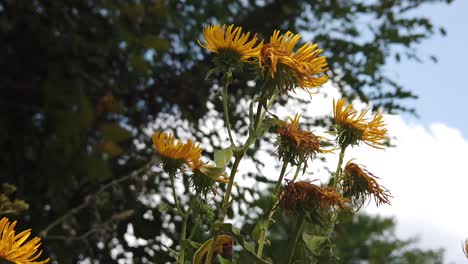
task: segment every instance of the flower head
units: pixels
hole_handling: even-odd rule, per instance
[[[388,190],[384,187],[380,186],[377,182],[378,177],[374,175],[361,166],[360,166],[350,161],[345,165],[343,184],[343,193],[345,197],[353,197],[356,205],[361,206],[366,198],[370,196],[373,196],[377,206],[381,204],[390,204],[389,199],[391,196]]]
[[[17,222],[10,223],[8,218],[5,217],[0,220],[0,260],[4,260],[8,261],[12,263],[21,264],[44,264],[49,262],[51,260],[48,258],[41,261],[38,260],[41,254],[43,250],[37,251],[41,244],[40,242],[40,238],[36,237],[30,240],[26,244],[25,242],[31,234],[31,230],[26,230],[16,235],[14,229]]]
[[[250,38],[251,32],[243,33],[241,27],[234,27],[234,25],[227,26],[225,25],[211,25],[203,29],[203,36],[205,40],[205,45],[198,41],[199,45],[217,54],[224,59],[227,59],[231,62],[238,60],[245,62],[249,62],[256,58],[262,46],[262,43],[257,44],[258,40],[256,35]]]
[[[360,113],[353,109],[352,105],[348,104],[345,108],[346,99],[340,99],[336,104],[333,100],[333,107],[336,133],[338,142],[341,146],[356,145],[363,142],[372,147],[381,149],[384,145],[383,141],[388,139],[387,134],[387,130],[384,123],[382,114],[378,111],[371,120],[370,120],[365,117],[370,108]]]
[[[259,63],[261,68],[268,71],[272,79],[276,80],[280,83],[276,86],[280,87],[280,92],[285,92],[293,89],[296,85],[307,91],[307,88],[313,88],[321,85],[328,81],[328,76],[322,74],[328,69],[328,65],[324,56],[317,56],[323,51],[317,48],[318,44],[313,44],[307,43],[303,45],[298,49],[294,51],[295,46],[302,36],[289,31],[280,36],[280,30],[275,30],[268,43],[264,44],[260,52]]]
[[[305,160],[310,156],[316,153],[325,151],[321,147],[320,138],[311,132],[302,130],[299,127],[299,120],[302,115],[296,114],[294,118],[288,117],[289,122],[281,122],[278,127],[277,132],[279,134],[278,141],[278,152],[281,158],[291,161],[295,161],[298,163]]]
[[[311,218],[317,220],[320,216],[320,210],[327,210],[335,208],[339,208],[345,210],[347,209],[346,204],[348,202],[348,198],[341,197],[337,192],[330,188],[316,185],[310,182],[303,181],[295,182],[289,181],[287,184],[281,199],[281,204],[284,209],[288,211],[299,212],[310,212]]]
[[[225,168],[223,167],[217,167],[213,165],[208,164],[208,162],[203,162],[200,160],[195,160],[188,164],[193,174],[190,179],[193,186],[197,192],[205,193],[210,190],[215,191],[213,186],[216,182],[223,183],[227,183],[229,180],[224,172]]]
[[[189,139],[186,143],[182,143],[180,139],[176,141],[173,135],[161,132],[157,132],[152,135],[152,139],[154,147],[158,155],[162,158],[165,169],[169,171],[173,172],[182,166],[182,164],[189,164],[189,163],[200,159],[201,155],[202,149],[198,144],[194,143]]]

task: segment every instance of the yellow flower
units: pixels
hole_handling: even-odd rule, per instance
[[[152,137],[153,144],[156,151],[162,158],[166,169],[170,169],[172,172],[180,167],[184,163],[189,164],[189,163],[200,159],[201,155],[202,149],[198,144],[194,143],[190,140],[185,143],[183,143],[179,140],[176,141],[173,135],[165,133],[158,132],[153,134]]]
[[[25,242],[31,234],[31,230],[26,230],[15,235],[15,227],[17,222],[10,223],[8,218],[4,217],[0,220],[0,260],[5,260],[17,264],[43,264],[47,263],[51,260],[48,258],[42,261],[37,261],[43,251],[37,251],[41,244],[40,242],[40,238],[36,237],[30,240],[26,244]]]
[[[257,44],[258,40],[255,34],[249,41],[250,32],[242,33],[242,27],[234,27],[234,25],[227,26],[225,25],[211,25],[203,29],[203,34],[206,44],[204,45],[198,40],[199,45],[215,53],[222,55],[221,53],[228,52],[237,55],[240,60],[244,62],[248,62],[257,57],[263,43]]]
[[[388,139],[387,134],[387,130],[383,121],[383,116],[378,110],[370,121],[364,116],[369,112],[370,108],[360,113],[353,109],[352,105],[350,104],[345,107],[346,99],[340,99],[336,104],[333,100],[333,107],[335,124],[335,128],[338,135],[338,141],[341,146],[356,145],[360,142],[363,142],[372,147],[382,149],[384,145],[383,141]]]
[[[282,79],[280,85],[286,86],[280,92],[292,90],[295,84],[308,92],[307,88],[313,88],[321,85],[328,81],[328,76],[323,74],[328,68],[325,56],[317,57],[323,51],[317,48],[318,44],[313,44],[307,43],[301,46],[298,50],[294,52],[294,48],[301,37],[301,35],[293,33],[289,31],[280,36],[280,30],[275,30],[268,43],[263,46],[260,52],[259,64],[262,69],[268,70],[272,79]]]
[[[373,195],[377,206],[381,204],[390,204],[389,199],[391,196],[388,190],[384,187],[380,186],[377,182],[378,177],[377,177],[368,171],[364,168],[354,163],[350,160],[345,167],[345,176],[343,180],[343,188],[344,196],[349,197],[355,198],[355,202],[360,207],[363,203],[366,197]]]
[[[309,131],[304,131],[299,128],[299,120],[302,115],[296,114],[294,118],[288,117],[289,122],[281,122],[277,130],[278,135],[279,133],[278,144],[278,152],[281,158],[291,161],[295,160],[297,164],[298,163],[307,159],[307,158],[315,153],[327,151],[321,148],[320,137],[316,136],[316,135]]]

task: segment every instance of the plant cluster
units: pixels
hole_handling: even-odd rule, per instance
[[[258,36],[233,25],[213,25],[205,28],[203,32],[204,41],[198,41],[199,45],[214,53],[214,66],[207,74],[207,79],[214,74],[222,75],[223,87],[222,94],[226,133],[230,146],[214,151],[214,163],[202,157],[202,146],[189,140],[184,143],[181,139],[176,140],[172,134],[158,131],[153,136],[154,147],[164,170],[170,178],[175,208],[182,221],[178,251],[174,254],[178,264],[186,263],[188,247],[197,251],[191,256],[193,264],[225,263],[237,263],[232,245],[239,245],[250,257],[253,263],[269,263],[276,261],[263,254],[264,247],[269,244],[268,229],[274,222],[275,211],[280,207],[296,220],[295,230],[290,237],[290,248],[284,252],[287,264],[296,261],[295,249],[300,243],[311,244],[318,241],[325,247],[333,232],[333,227],[340,212],[355,212],[368,200],[373,197],[377,205],[390,203],[390,192],[376,182],[378,178],[363,167],[350,161],[344,167],[345,149],[364,143],[374,148],[383,149],[388,138],[381,112],[375,113],[371,119],[367,116],[369,109],[361,112],[357,111],[343,99],[333,102],[334,124],[329,134],[335,135],[333,140],[301,128],[301,113],[282,121],[271,110],[277,98],[299,89],[307,91],[311,97],[317,92],[317,88],[328,80],[326,73],[328,65],[317,44],[306,43],[299,46],[300,35],[289,32],[274,31],[269,40],[259,40]],[[232,205],[232,189],[236,182],[236,175],[241,170],[239,166],[248,149],[262,139],[267,131],[273,131],[276,135],[276,155],[283,164],[272,193],[273,200],[258,221],[252,241],[248,241],[238,228],[226,222],[226,213]],[[228,90],[235,74],[241,71],[251,73],[259,88],[249,105],[248,134],[242,136],[240,131],[232,131],[229,117]],[[299,181],[300,172],[305,170],[318,155],[332,154],[339,150],[339,159],[336,171],[330,175],[329,184],[323,185],[316,181]],[[195,228],[199,228],[198,218],[200,203],[207,209],[217,213],[216,219],[212,221],[210,230],[205,234],[210,238],[205,241],[192,241],[193,230],[187,230],[188,223]],[[176,190],[177,175],[189,175],[191,201],[187,207],[182,207],[179,201],[181,195]],[[304,235],[303,227],[306,221],[325,229],[325,233]],[[284,180],[288,168],[296,167],[296,173],[291,180]],[[304,263],[314,263],[316,250],[311,250]],[[225,189],[222,200],[219,205],[214,197]],[[236,138],[246,138],[243,143],[235,142]]]

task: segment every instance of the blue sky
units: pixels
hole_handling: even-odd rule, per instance
[[[436,25],[444,26],[447,31],[447,36],[443,37],[438,34],[418,46],[419,53],[423,58],[433,54],[439,59],[438,63],[433,63],[428,59],[423,63],[403,61],[402,63],[390,63],[387,67],[388,72],[398,80],[405,87],[417,93],[421,98],[408,104],[417,108],[420,118],[404,115],[406,120],[427,126],[433,123],[443,123],[451,127],[459,129],[465,138],[468,138],[468,117],[464,108],[468,97],[468,1],[458,0],[449,5],[443,4],[430,4],[419,9],[416,13],[425,15]]]

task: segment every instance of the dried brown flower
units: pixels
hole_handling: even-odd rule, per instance
[[[316,135],[309,131],[304,131],[299,128],[299,120],[302,115],[296,114],[294,118],[288,117],[289,122],[283,122],[278,126],[277,133],[279,134],[278,141],[278,153],[282,159],[289,161],[299,163],[307,159],[316,153],[323,152],[328,152],[321,147],[320,137]]]
[[[310,212],[312,216],[318,215],[320,209],[328,209],[339,208],[345,210],[347,209],[346,203],[350,200],[347,198],[341,197],[337,192],[330,188],[316,185],[310,182],[303,181],[295,182],[289,181],[286,186],[281,199],[281,204],[284,209],[288,211],[299,212]]]
[[[343,192],[345,197],[353,197],[356,205],[361,206],[367,197],[373,196],[377,206],[381,204],[390,204],[389,200],[391,196],[390,192],[384,187],[379,185],[377,181],[379,178],[371,173],[363,167],[356,164],[349,160],[345,167],[345,172],[343,182]]]

